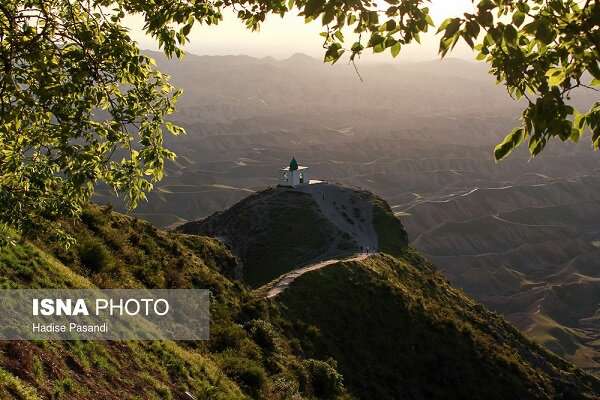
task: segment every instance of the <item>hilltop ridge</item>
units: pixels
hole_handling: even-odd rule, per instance
[[[302,275],[273,300],[281,314],[280,328],[300,343],[302,354],[334,359],[348,389],[356,398],[385,400],[400,399],[596,399],[600,394],[599,382],[525,337],[499,315],[491,312],[449,284],[431,265],[408,248],[403,255],[376,254],[359,261],[345,261]]]
[[[299,186],[295,188],[275,187],[251,195],[228,210],[180,227],[180,231],[220,237],[240,259],[243,265],[243,279],[255,288],[256,304],[268,303],[268,308],[260,312],[261,317],[268,320],[287,337],[294,339],[297,353],[322,359],[330,359],[343,376],[345,385],[354,397],[368,399],[426,398],[431,399],[507,399],[587,399],[598,398],[599,381],[535,344],[497,314],[490,312],[460,291],[451,287],[434,266],[407,245],[407,235],[401,223],[384,200],[367,191],[333,184]],[[378,253],[335,260],[341,256],[361,252],[368,245]]]
[[[216,213],[203,220],[187,223],[177,228],[180,232],[218,237],[232,248],[243,264],[243,280],[253,286],[261,286],[280,275],[305,264],[365,251],[375,251],[379,249],[392,253],[407,245],[408,240],[402,224],[394,216],[386,202],[369,192],[354,188],[328,183],[311,184],[294,187],[273,187],[254,194],[241,201],[226,211]]]

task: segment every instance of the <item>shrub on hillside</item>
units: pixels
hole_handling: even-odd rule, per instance
[[[255,361],[237,356],[230,352],[226,352],[222,358],[220,363],[222,369],[226,375],[235,381],[254,398],[259,397],[259,393],[264,389],[267,381],[267,375],[264,369]]]
[[[387,203],[381,199],[376,199],[373,208],[373,225],[377,233],[379,243],[378,246],[380,251],[396,256],[403,255],[406,251],[408,243],[408,237],[400,220],[396,217]]]
[[[268,352],[272,352],[276,350],[277,344],[277,334],[273,327],[270,323],[263,320],[254,320],[249,322],[247,327],[250,334],[253,340],[264,350]]]
[[[114,259],[104,244],[97,240],[93,239],[87,239],[81,241],[79,245],[78,251],[81,264],[88,268],[94,272],[98,272],[110,270],[114,267]]]
[[[274,376],[272,380],[273,381],[271,390],[273,394],[275,399],[289,399],[291,400],[302,399],[300,392],[300,387],[298,382],[294,376],[290,376],[285,374],[279,374],[281,375]]]
[[[236,350],[240,348],[243,341],[247,338],[246,333],[241,326],[231,323],[233,324],[220,324],[211,326],[211,331],[209,344],[211,351],[220,352],[230,349]]]
[[[94,232],[99,232],[100,227],[106,223],[104,216],[99,213],[96,210],[89,208],[84,209],[81,215],[81,220],[88,228]]]
[[[336,369],[336,365],[334,360],[328,360],[327,362],[313,359],[309,359],[302,362],[308,374],[313,390],[315,397],[322,399],[333,398],[342,393],[344,387],[343,384],[343,377]]]

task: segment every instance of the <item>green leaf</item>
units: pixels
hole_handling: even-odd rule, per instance
[[[401,44],[398,42],[391,47],[391,54],[394,58],[398,56],[400,52],[401,48]]]
[[[474,21],[468,21],[466,24],[466,31],[469,35],[471,38],[475,39],[478,37],[480,30],[480,26]]]
[[[569,138],[573,142],[577,143],[583,134],[586,123],[586,115],[578,112],[579,111],[575,110],[573,119],[572,123],[571,134]]]
[[[385,39],[383,36],[377,33],[373,33],[370,38],[369,43],[369,47],[374,47],[380,44],[384,44],[383,43]]]
[[[329,46],[324,58],[324,61],[333,64],[338,61],[341,56],[344,52],[344,51],[345,50],[341,49],[341,44],[337,42],[334,42]]]
[[[182,29],[182,31],[183,35],[187,36],[190,32],[193,25],[193,23],[189,24],[186,24]]]
[[[368,14],[368,20],[369,24],[373,25],[377,25],[379,22],[379,15],[377,11],[369,11]]]
[[[554,39],[556,35],[550,22],[546,19],[543,19],[538,22],[537,27],[536,34],[536,38],[546,45],[550,44]]]
[[[441,23],[436,33],[437,34],[438,34],[446,29],[450,23],[455,19],[453,18],[447,18]]]
[[[459,30],[461,22],[459,18],[454,18],[448,25],[445,30],[444,37],[448,38],[453,36]]]
[[[531,155],[535,157],[536,156],[543,150],[546,144],[546,139],[542,138],[538,138],[536,139],[531,139],[529,145],[529,150]]]
[[[503,32],[503,37],[506,44],[510,46],[514,46],[516,43],[516,41],[518,34],[515,28],[511,25],[506,25]]]
[[[597,59],[596,62],[589,63],[587,67],[588,71],[592,76],[594,78],[597,80],[600,80],[600,64],[599,66]]]
[[[303,11],[306,18],[307,17],[312,17],[313,19],[317,17],[321,12],[322,8],[325,4],[325,0],[309,0],[306,4]]]
[[[351,50],[353,52],[359,52],[363,50],[364,48],[364,47],[361,43],[357,41],[352,45]]]
[[[515,26],[519,27],[523,24],[526,15],[522,12],[521,11],[517,11],[513,14],[512,19],[512,21]]]
[[[327,11],[323,14],[322,21],[322,25],[327,25],[331,22],[333,21],[335,14],[333,8],[330,8],[326,10]]]
[[[486,12],[479,13],[476,18],[480,25],[485,26],[490,26],[492,25],[494,21],[494,17],[493,16],[490,12],[486,11]]]
[[[595,130],[597,131],[593,131],[592,136],[592,141],[594,150],[599,150],[600,148],[600,129]]]
[[[482,0],[477,4],[478,9],[483,11],[488,10],[494,9],[496,6],[496,4],[491,0]]]
[[[523,128],[515,128],[511,133],[506,136],[502,142],[495,147],[494,154],[496,160],[499,161],[503,159],[507,156],[517,147],[523,142],[525,136]]]
[[[559,86],[566,78],[566,72],[564,68],[560,67],[558,68],[552,68],[547,71],[545,75],[546,75],[548,83],[551,87],[555,86]]]

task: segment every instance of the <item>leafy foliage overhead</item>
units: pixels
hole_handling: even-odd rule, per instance
[[[214,25],[222,21],[224,9],[234,10],[246,27],[256,31],[270,14],[283,16],[296,9],[308,22],[316,20],[322,24],[326,62],[336,63],[345,53],[352,62],[367,49],[397,56],[405,45],[415,41],[433,25],[426,0],[386,0],[381,4],[363,0],[22,0],[3,0],[0,6],[0,226],[13,226],[20,230],[45,229],[61,235],[60,225],[49,223],[59,216],[77,216],[90,198],[96,184],[106,184],[125,197],[133,208],[162,176],[165,161],[175,155],[163,146],[164,133],[181,134],[184,130],[168,121],[180,92],[171,86],[167,77],[156,69],[152,60],[141,53],[124,25],[124,17],[129,14],[143,15],[146,33],[154,37],[167,55],[180,57],[194,24]],[[476,4],[474,12],[444,21],[437,31],[441,33],[440,54],[444,57],[461,39],[471,46],[513,97],[528,99],[521,126],[513,131],[495,150],[496,159],[501,159],[527,139],[532,156],[539,154],[551,138],[578,140],[587,128],[591,129],[594,148],[600,147],[600,106],[597,102],[588,110],[575,110],[569,103],[569,95],[576,88],[596,89],[599,83],[600,3],[596,0],[579,1],[537,0],[482,0]]]
[[[437,32],[444,32],[440,44],[440,52],[443,56],[462,39],[477,52],[477,59],[486,61],[490,66],[490,73],[506,86],[509,94],[516,99],[526,98],[527,106],[522,114],[521,126],[513,130],[495,149],[495,159],[500,160],[527,139],[531,156],[537,156],[552,138],[577,142],[588,127],[591,131],[593,147],[597,150],[600,146],[600,103],[595,102],[589,110],[576,110],[569,102],[571,93],[578,88],[600,91],[600,3],[596,0],[536,0],[530,1],[482,0],[477,5],[474,13],[467,13],[462,17],[449,18],[442,23]]]
[[[174,102],[178,94],[168,82],[168,78],[154,68],[152,60],[142,55],[121,22],[126,10],[119,4],[112,4],[116,9],[108,13],[102,6],[109,7],[110,2],[54,1],[9,1],[0,3],[0,205],[0,220],[21,229],[36,228],[61,215],[77,215],[90,197],[97,182],[104,182],[128,197],[130,204],[135,205],[162,175],[164,160],[175,156],[163,146],[163,129],[179,134],[181,129],[165,121],[165,117],[174,111]],[[50,229],[60,232],[53,224]]]

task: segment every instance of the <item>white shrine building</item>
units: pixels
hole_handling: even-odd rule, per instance
[[[304,166],[299,166],[295,158],[292,158],[288,167],[283,168],[282,171],[280,186],[286,186],[293,187],[304,184],[309,184],[310,182],[306,170],[309,168]]]

